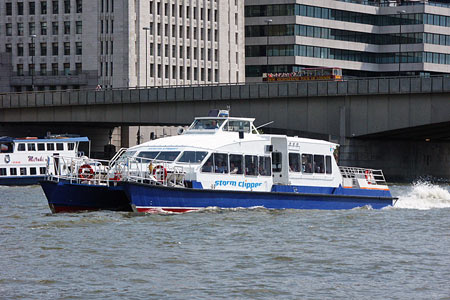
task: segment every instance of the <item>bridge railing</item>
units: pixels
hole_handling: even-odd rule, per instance
[[[338,81],[309,81],[257,83],[239,83],[211,85],[173,86],[122,88],[95,90],[51,91],[0,94],[0,108],[9,108],[84,105],[141,103],[181,101],[197,101],[206,100],[223,101],[247,99],[305,97],[343,96],[354,95],[412,94],[450,92],[450,77],[442,76],[432,76],[430,77],[411,77],[361,78]]]

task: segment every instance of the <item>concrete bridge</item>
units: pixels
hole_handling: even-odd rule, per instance
[[[85,128],[108,128],[127,125],[188,125],[194,117],[205,115],[209,109],[231,107],[231,115],[256,117],[258,124],[274,121],[265,131],[320,137],[338,142],[343,146],[341,150],[341,163],[366,166],[382,167],[391,178],[412,178],[421,175],[431,175],[450,179],[450,78],[444,77],[421,78],[417,77],[380,78],[331,82],[296,82],[214,86],[153,88],[147,89],[122,89],[95,91],[66,91],[8,94],[0,95],[0,123],[9,128],[8,124],[17,128],[31,125],[52,128],[72,128],[76,126],[81,132]]]

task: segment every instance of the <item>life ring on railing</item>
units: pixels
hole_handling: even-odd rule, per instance
[[[78,177],[82,179],[88,179],[88,180],[93,178],[94,176],[94,171],[90,165],[88,164],[83,164],[78,170]]]
[[[153,171],[152,172],[153,176],[156,180],[160,182],[164,182],[166,180],[167,176],[167,169],[162,165],[157,165],[153,167]]]
[[[118,172],[116,172],[115,174],[114,172],[114,176],[113,178],[109,178],[109,180],[114,181],[121,181],[122,179],[122,174]]]
[[[373,177],[372,171],[368,170],[365,170],[364,175],[365,173],[365,178],[368,184],[372,184],[375,180],[374,179],[374,175]]]

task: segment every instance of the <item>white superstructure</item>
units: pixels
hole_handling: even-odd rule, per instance
[[[68,138],[47,138],[43,139],[33,138],[18,138],[0,137],[0,184],[9,184],[38,183],[33,181],[45,177],[48,172],[55,173],[65,173],[70,172],[69,168],[70,164],[59,161],[50,165],[48,158],[52,156],[59,156],[67,158],[75,158],[83,155],[84,153],[79,152],[79,146],[80,142],[90,142],[86,137]]]

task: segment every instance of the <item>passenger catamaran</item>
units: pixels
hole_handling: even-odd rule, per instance
[[[81,170],[69,176],[49,175],[48,182],[62,181],[74,187],[89,185],[91,189],[107,186],[109,191],[122,191],[135,212],[172,212],[179,213],[197,210],[208,207],[231,208],[263,207],[273,209],[349,209],[357,207],[370,206],[376,209],[392,205],[396,199],[392,197],[381,170],[350,167],[338,167],[333,154],[338,145],[325,141],[280,135],[260,134],[254,124],[254,118],[229,117],[228,111],[215,110],[206,117],[198,117],[188,129],[180,135],[150,141],[127,150],[112,162],[104,163],[92,161],[76,164],[80,166],[89,164],[92,170],[87,177],[80,178]],[[55,193],[58,199],[48,199],[51,205],[71,205],[63,201],[64,195],[60,193]]]
[[[40,139],[36,137],[13,138],[11,137],[0,137],[0,185],[21,185],[38,184],[39,181],[44,179],[49,171],[53,173],[55,165],[48,165],[47,157],[53,155],[73,158],[83,155],[79,150],[79,144],[82,142],[90,143],[88,137],[79,137],[60,135],[54,135]],[[67,165],[61,164],[61,170],[56,171],[63,174],[67,172]],[[58,166],[58,161],[56,160]]]

